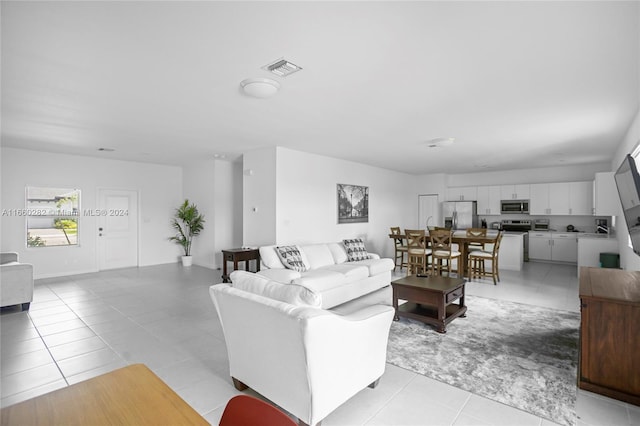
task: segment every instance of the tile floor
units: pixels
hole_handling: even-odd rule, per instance
[[[224,338],[207,290],[211,283],[220,282],[220,272],[199,267],[183,268],[176,264],[142,267],[59,278],[36,280],[34,301],[28,313],[5,307],[0,315],[1,369],[1,403],[3,407],[95,376],[132,363],[145,363],[212,424],[217,424],[227,400],[238,393],[230,382]],[[553,425],[549,421],[399,368],[389,365],[376,390],[365,389],[326,418],[322,425]],[[472,282],[467,285],[467,294],[533,304],[564,310],[578,311],[576,267],[527,262],[522,272],[503,271],[498,287],[488,281]],[[634,406],[579,390],[577,403],[578,425],[640,425],[640,407]]]

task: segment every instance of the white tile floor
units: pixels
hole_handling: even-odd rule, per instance
[[[212,424],[217,424],[227,400],[237,393],[229,378],[225,344],[213,305],[209,298],[208,287],[215,282],[220,282],[220,272],[199,267],[185,268],[172,264],[141,268],[135,268],[60,278],[37,280],[34,299],[28,314],[12,307],[3,309],[0,317],[1,359],[1,403],[3,407],[95,376],[132,363],[145,363]],[[388,364],[377,389],[365,389],[326,418],[322,425],[552,425],[549,421]],[[489,280],[467,284],[468,294],[574,311],[579,311],[576,267],[527,262],[522,272],[502,271],[502,282],[495,286]],[[578,425],[640,425],[640,408],[584,391],[578,391]]]

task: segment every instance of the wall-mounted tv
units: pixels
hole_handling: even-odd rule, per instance
[[[634,158],[628,154],[614,175],[625,219],[629,233],[633,249],[636,254],[640,255],[640,179]]]

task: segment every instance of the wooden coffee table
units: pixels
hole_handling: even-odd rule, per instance
[[[392,282],[393,294],[393,305],[396,311],[395,320],[404,317],[415,319],[436,326],[436,330],[441,333],[446,333],[446,325],[458,317],[464,317],[468,307],[464,306],[465,280],[461,278],[455,278],[438,276],[428,277],[420,277],[412,275]],[[407,300],[405,304],[398,306],[398,299]],[[458,304],[452,304],[457,300]]]

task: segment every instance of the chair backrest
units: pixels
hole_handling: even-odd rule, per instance
[[[401,235],[401,231],[400,227],[390,227],[391,233],[391,234],[396,235]]]
[[[297,423],[289,416],[275,407],[255,397],[247,395],[237,395],[229,400],[223,412],[219,425],[224,426],[260,425],[269,426],[297,426]]]
[[[430,237],[432,250],[447,251],[451,251],[452,239],[452,231],[450,230],[437,229],[429,232]]]
[[[499,249],[502,239],[504,232],[500,230],[497,236],[495,244],[494,242],[493,253],[493,257],[496,257],[498,254]]]
[[[426,246],[425,230],[423,229],[415,230],[405,229],[405,234],[407,241],[407,247],[410,253],[413,250],[425,250]]]
[[[487,229],[485,228],[467,228],[466,231],[466,236],[471,237],[485,237],[487,234]]]
[[[392,227],[390,228],[392,236],[396,236],[393,238],[396,248],[406,247],[403,240],[404,240],[404,236],[401,231],[400,227]]]

